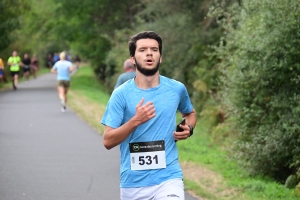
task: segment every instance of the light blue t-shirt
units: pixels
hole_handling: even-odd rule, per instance
[[[120,184],[120,188],[141,187],[156,185],[170,179],[183,177],[181,168],[178,159],[178,152],[173,135],[176,125],[176,114],[177,110],[183,113],[191,113],[193,108],[185,86],[181,83],[175,80],[160,75],[160,84],[156,87],[144,90],[137,87],[133,78],[131,79],[114,90],[107,105],[106,110],[102,119],[101,123],[112,128],[118,128],[134,116],[136,112],[136,107],[143,97],[145,99],[144,104],[150,101],[154,103],[156,116],[148,121],[140,125],[133,131],[129,137],[120,144],[121,157],[120,174],[121,179]],[[147,170],[131,170],[129,143],[136,142],[141,142],[158,141],[163,139],[165,143],[166,159],[166,168]]]
[[[64,60],[59,60],[61,61],[57,61],[53,67],[57,72],[57,80],[70,80],[70,70],[69,72],[71,65],[72,67],[72,63],[70,61]]]

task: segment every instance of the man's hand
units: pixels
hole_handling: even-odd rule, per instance
[[[111,127],[105,126],[104,134],[104,138],[103,142],[104,146],[108,149],[110,149],[116,146],[124,141],[135,129],[135,128],[141,124],[146,122],[156,116],[155,112],[155,108],[152,102],[148,102],[144,105],[143,106],[144,100],[144,98],[141,100],[136,107],[136,113],[131,119],[121,126],[115,129]]]
[[[138,104],[136,107],[136,113],[134,117],[139,123],[140,124],[144,123],[149,120],[156,116],[155,111],[156,111],[153,103],[149,101],[144,105],[143,106],[144,100],[144,98],[142,98],[142,99]]]
[[[187,124],[185,125],[180,124],[180,126],[179,124],[180,128],[184,129],[183,130],[182,132],[177,132],[175,131],[173,132],[174,138],[176,141],[180,140],[184,140],[188,138],[190,135],[190,129],[188,125]]]

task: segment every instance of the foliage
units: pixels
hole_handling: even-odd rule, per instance
[[[117,77],[122,72],[122,65],[125,59],[129,58],[128,47],[128,41],[130,36],[142,31],[148,30],[152,30],[158,33],[163,38],[163,48],[162,53],[163,61],[160,67],[160,74],[173,78],[182,82],[186,85],[196,109],[199,113],[203,110],[208,101],[211,107],[217,107],[219,100],[214,97],[218,91],[217,78],[219,73],[215,66],[216,60],[207,56],[205,52],[210,50],[207,45],[215,44],[218,40],[221,32],[214,20],[206,17],[208,9],[211,4],[211,0],[202,1],[182,0],[178,0],[174,1],[170,0],[145,0],[137,6],[143,9],[136,15],[134,20],[135,26],[131,29],[126,28],[115,32],[115,37],[112,38],[112,48],[109,52],[106,61],[106,65],[114,67],[117,73],[111,77],[107,77],[106,85],[112,88]],[[206,117],[205,113],[213,114],[216,119],[219,114],[218,112],[203,112],[201,116]]]
[[[65,0],[53,0],[62,6],[56,11],[57,15],[67,19],[67,23],[60,24],[57,28],[60,32],[67,29],[62,36],[67,41],[68,41],[71,48],[90,61],[98,78],[103,81],[114,74],[114,68],[106,65],[105,60],[111,47],[111,38],[113,38],[115,30],[131,27],[134,15],[137,11],[135,4],[139,2],[139,0],[118,0],[114,1],[104,0],[99,1],[89,0],[81,1],[77,0],[73,1],[71,7],[69,1]]]
[[[219,46],[215,48],[215,55],[221,59],[220,67],[222,71],[222,100],[227,109],[228,115],[234,123],[233,129],[239,133],[239,138],[237,145],[238,158],[246,164],[253,173],[259,173],[270,176],[282,181],[300,165],[300,130],[299,81],[300,66],[299,62],[300,48],[300,2],[296,0],[251,0],[233,4],[227,11],[220,6],[214,8],[212,12],[218,15],[225,32],[224,36]]]
[[[19,28],[19,17],[25,10],[29,8],[28,4],[27,4],[26,0],[0,0],[0,44],[1,44],[0,48],[0,52],[6,48],[8,47],[8,46],[14,38],[11,37],[11,33],[16,29]]]
[[[290,175],[287,179],[285,183],[285,186],[290,189],[292,189],[296,187],[299,181],[298,180],[297,176],[295,175]]]
[[[285,186],[290,189],[296,188],[295,189],[296,192],[300,192],[299,189],[300,188],[296,186],[300,186],[300,167],[296,173],[289,176],[288,177],[285,182]]]

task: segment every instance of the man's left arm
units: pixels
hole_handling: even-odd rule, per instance
[[[176,132],[176,131],[172,134],[174,134],[174,139],[177,140],[184,140],[191,136],[191,134],[196,125],[197,122],[196,111],[193,109],[191,113],[186,114],[182,113],[182,118],[185,118],[186,120],[184,125],[178,125],[184,130],[181,132]]]

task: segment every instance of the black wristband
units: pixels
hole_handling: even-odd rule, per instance
[[[189,125],[188,125],[190,129],[190,133],[189,137],[191,137],[193,134],[193,128],[194,130],[193,126]]]

